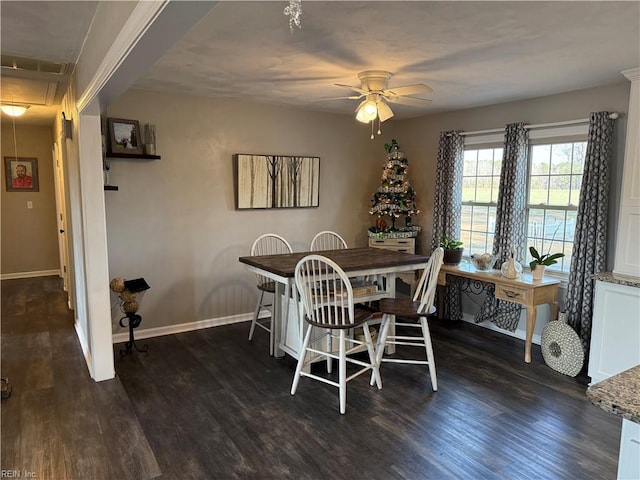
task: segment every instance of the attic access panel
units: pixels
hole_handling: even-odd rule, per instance
[[[236,209],[306,208],[319,206],[319,178],[320,157],[269,155],[236,154],[234,163],[236,194]]]

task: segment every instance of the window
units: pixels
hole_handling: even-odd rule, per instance
[[[586,150],[586,142],[577,142],[553,143],[531,146],[529,156],[529,171],[527,217],[527,246],[533,245],[541,254],[561,252],[566,255],[555,265],[548,267],[549,270],[568,273],[570,268],[576,221],[576,217]],[[526,263],[532,260],[527,247],[526,256]]]
[[[586,141],[553,141],[541,140],[546,143],[530,146],[528,166],[526,247],[525,252],[516,253],[519,260],[525,267],[532,260],[528,247],[532,245],[542,254],[561,252],[566,255],[547,270],[567,274],[570,268],[578,203],[586,150]],[[503,147],[479,147],[471,145],[465,147],[463,175],[461,238],[465,245],[466,254],[479,254],[492,251],[494,235],[497,203]]]
[[[494,234],[499,183],[503,152],[503,148],[484,148],[480,149],[465,150],[464,155],[462,203],[461,239],[464,243],[467,254],[475,253],[480,254],[492,251]]]

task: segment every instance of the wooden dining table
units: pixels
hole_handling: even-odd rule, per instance
[[[250,271],[276,281],[276,291],[273,309],[275,346],[275,356],[283,356],[286,352],[298,360],[306,328],[303,322],[302,310],[295,285],[294,275],[296,266],[301,259],[310,254],[322,255],[336,262],[350,277],[370,277],[384,278],[384,281],[378,281],[376,292],[354,297],[355,302],[362,303],[396,295],[396,274],[425,268],[430,257],[427,256],[367,247],[323,251],[257,256],[243,256],[238,259]],[[290,308],[290,299],[295,299],[294,308]]]

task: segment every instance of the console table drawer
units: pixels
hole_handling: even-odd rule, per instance
[[[500,285],[496,285],[495,290],[495,297],[499,299],[509,301],[514,303],[523,304],[527,304],[529,300],[529,296],[531,295],[531,291],[527,289],[523,288],[519,288],[514,286]]]

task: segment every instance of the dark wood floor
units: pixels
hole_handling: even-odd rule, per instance
[[[390,364],[382,366],[383,390],[378,391],[362,376],[349,383],[346,415],[339,415],[337,389],[303,377],[295,397],[288,394],[295,364],[291,358],[269,358],[266,333],[257,331],[253,343],[247,342],[248,324],[239,324],[141,341],[149,345],[148,353],[119,356],[120,345],[114,346],[117,379],[97,384],[90,380],[57,277],[2,281],[2,375],[11,378],[13,395],[2,403],[2,469],[32,471],[41,479],[272,479],[615,479],[621,421],[592,405],[585,396],[587,378],[568,378],[546,367],[536,346],[532,365],[522,363],[523,342],[470,324],[431,323],[440,390],[433,394],[425,367]]]

